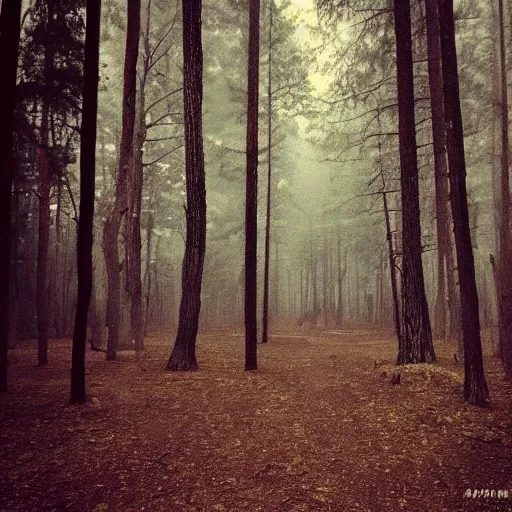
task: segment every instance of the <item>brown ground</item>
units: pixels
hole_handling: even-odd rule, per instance
[[[357,331],[281,334],[259,349],[259,372],[243,373],[243,339],[240,333],[222,332],[201,335],[198,348],[199,373],[171,373],[163,369],[171,348],[171,340],[149,338],[146,356],[138,361],[132,353],[122,353],[119,362],[107,364],[102,353],[88,353],[88,388],[92,400],[85,406],[68,406],[70,342],[56,341],[51,344],[51,366],[35,368],[35,344],[24,341],[11,355],[11,393],[0,395],[0,510],[12,512],[75,511],[79,512],[298,511],[428,512],[470,510],[512,511],[512,495],[508,500],[463,498],[466,489],[512,489],[512,384],[504,382],[499,364],[489,357],[485,364],[493,404],[489,411],[464,405],[461,396],[461,365],[454,361],[451,346],[437,343],[439,366],[402,370],[400,386],[390,385],[390,365],[397,350],[390,334],[361,330]]]

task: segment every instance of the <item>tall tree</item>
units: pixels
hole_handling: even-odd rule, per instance
[[[468,403],[480,406],[486,406],[489,395],[484,373],[480,333],[479,306],[469,220],[466,181],[466,169],[464,147],[462,117],[460,103],[459,84],[453,6],[453,0],[439,0],[439,10],[445,115],[447,134],[447,146],[448,152],[452,218],[453,219],[462,313],[462,329],[464,352],[464,366],[465,370],[464,397]]]
[[[9,281],[10,271],[11,193],[13,177],[13,148],[14,116],[16,81],[17,61],[20,30],[21,0],[13,0],[2,3],[0,18],[0,60],[3,64],[3,92],[0,99],[0,152],[2,159],[0,174],[0,231],[3,235],[4,241],[0,250],[0,393],[8,390],[7,370],[9,327]]]
[[[272,43],[273,15],[273,0],[269,0],[269,24],[268,47],[268,78],[267,99],[268,103],[267,122],[268,135],[267,140],[268,143],[267,154],[268,161],[267,166],[267,191],[266,214],[265,237],[264,272],[264,279],[262,325],[262,343],[266,343],[268,339],[269,307],[269,274],[270,252],[271,205],[272,163]]]
[[[437,334],[444,338],[446,334],[447,323],[446,312],[448,304],[450,310],[450,327],[459,323],[458,314],[455,310],[455,301],[452,290],[453,286],[454,271],[452,245],[449,227],[449,216],[448,165],[446,151],[446,133],[444,117],[444,107],[439,26],[439,17],[437,5],[437,0],[425,0],[428,55],[428,63],[430,98],[432,117],[432,133],[434,160],[435,198],[437,242],[437,283],[436,318]],[[448,303],[445,298],[448,292]]]
[[[103,234],[103,248],[107,272],[108,287],[107,310],[108,337],[107,344],[107,360],[116,360],[120,334],[121,318],[121,265],[119,255],[119,235],[123,218],[129,209],[128,188],[129,173],[133,155],[133,141],[136,112],[136,92],[137,64],[139,48],[141,0],[127,0],[127,6],[128,17],[126,31],[126,40],[124,70],[123,97],[122,127],[119,156],[116,177],[115,199],[113,207],[105,223]]]
[[[512,380],[512,241],[511,237],[510,192],[509,124],[508,105],[507,64],[505,50],[505,37],[503,0],[498,0],[500,32],[500,56],[501,78],[501,196],[500,201],[501,207],[499,233],[499,256],[498,271],[499,277],[498,296],[500,339],[501,354],[507,380]]]
[[[174,347],[167,366],[171,371],[189,371],[198,369],[195,353],[195,349],[201,303],[201,291],[205,252],[206,234],[206,197],[202,123],[203,77],[203,57],[201,28],[202,0],[183,0],[182,5],[183,21],[184,95],[185,167],[187,203],[186,208],[186,235],[185,250],[182,267],[182,294],[180,306],[178,330]]]
[[[403,330],[397,361],[399,364],[429,362],[435,360],[423,275],[418,174],[416,139],[413,69],[410,0],[394,0],[394,14],[396,41],[399,127],[402,211],[402,282],[403,304],[402,320]]]
[[[250,0],[249,11],[248,75],[246,157],[246,196],[245,219],[245,370],[257,370],[257,203],[258,181],[258,128],[259,78],[260,0]]]
[[[72,351],[71,382],[71,403],[84,403],[86,399],[85,374],[85,353],[87,333],[87,320],[92,287],[92,271],[93,227],[95,192],[95,168],[98,100],[100,23],[101,15],[101,0],[87,0],[86,9],[86,23],[84,69],[83,100],[81,132],[80,165],[80,204],[77,243],[78,296],[77,300]]]

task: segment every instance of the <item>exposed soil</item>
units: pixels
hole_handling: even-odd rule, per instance
[[[366,330],[324,332],[303,331],[272,336],[268,345],[259,347],[259,372],[243,373],[243,337],[241,332],[219,331],[200,336],[198,347],[199,372],[177,374],[164,370],[173,339],[149,338],[145,357],[137,358],[130,352],[121,353],[119,362],[105,362],[103,353],[87,352],[89,401],[85,406],[68,406],[70,341],[59,340],[50,344],[50,366],[37,368],[35,342],[23,342],[11,353],[10,392],[0,396],[0,457],[2,468],[0,483],[0,510],[11,512],[75,511],[79,512],[298,511],[412,511],[512,511],[512,384],[505,382],[498,361],[486,357],[487,375],[493,407],[483,410],[465,405],[462,399],[462,365],[454,360],[451,344],[437,342],[438,365],[402,368],[400,385],[390,384],[396,348],[391,334]],[[510,498],[464,498],[466,489],[509,490]]]

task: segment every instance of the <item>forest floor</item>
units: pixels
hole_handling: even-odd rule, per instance
[[[105,362],[103,353],[87,352],[89,402],[83,406],[68,405],[70,341],[51,341],[49,367],[36,367],[36,343],[26,341],[10,354],[10,392],[0,395],[0,510],[11,512],[66,512],[313,511],[368,512],[512,511],[512,384],[505,382],[498,360],[486,356],[486,372],[493,406],[484,410],[465,405],[462,398],[462,365],[454,360],[450,343],[437,342],[438,364],[402,368],[400,386],[390,383],[396,349],[392,334],[362,329],[339,331],[297,331],[271,336],[269,344],[259,347],[259,371],[244,373],[242,332],[218,331],[199,335],[198,347],[199,372],[175,374],[165,370],[173,339],[160,337],[148,338],[145,356],[137,358],[130,352],[122,352],[118,362]],[[465,490],[508,490],[509,498],[464,497]]]

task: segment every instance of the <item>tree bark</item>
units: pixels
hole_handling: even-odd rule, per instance
[[[416,146],[412,48],[410,7],[409,0],[395,0],[394,6],[397,60],[397,70],[401,183],[402,207],[402,245],[403,249],[402,290],[404,302],[402,317],[403,329],[397,362],[400,364],[430,362],[435,360],[425,289],[422,262],[418,172]]]
[[[478,295],[477,291],[467,202],[466,175],[462,119],[460,101],[453,7],[453,0],[439,0],[439,6],[444,97],[445,101],[445,116],[447,132],[447,144],[450,173],[451,205],[455,239],[462,314],[462,328],[464,352],[464,366],[465,370],[464,397],[468,403],[486,407],[489,395],[484,373],[480,332]]]
[[[136,77],[140,28],[140,0],[127,0],[128,19],[127,23],[124,71],[122,128],[118,166],[116,176],[116,188],[114,205],[105,223],[103,234],[103,248],[106,266],[108,294],[107,303],[107,323],[108,329],[107,352],[107,360],[115,360],[120,339],[121,315],[121,268],[119,250],[119,234],[123,217],[129,210],[128,185],[129,175],[133,152],[133,142],[136,108]]]
[[[92,286],[92,265],[93,229],[95,190],[95,169],[98,95],[101,0],[87,0],[86,7],[86,23],[82,119],[81,132],[80,165],[80,204],[77,240],[77,261],[78,283],[77,302],[73,337],[71,379],[71,403],[82,403],[86,401],[85,364],[85,355],[87,335],[87,322]]]
[[[0,59],[3,69],[3,91],[0,97],[0,155],[2,155],[0,166],[0,231],[3,235],[3,242],[0,249],[0,392],[8,391],[7,371],[8,357],[9,331],[10,320],[9,315],[9,295],[11,248],[11,195],[14,165],[13,144],[15,96],[18,49],[20,33],[21,0],[11,0],[2,4],[0,16]]]
[[[245,370],[257,370],[257,203],[258,181],[258,98],[259,76],[259,35],[260,0],[251,0],[249,6],[248,74],[247,123],[246,152],[246,198],[245,221],[245,355]]]
[[[269,0],[269,7],[270,11],[269,28],[268,53],[268,103],[267,107],[268,131],[268,156],[267,192],[266,215],[265,238],[264,273],[263,307],[262,324],[262,343],[266,343],[268,340],[269,306],[269,272],[270,250],[271,205],[271,186],[272,164],[272,39],[273,17],[273,0]]]
[[[167,365],[168,369],[176,371],[189,371],[198,369],[195,352],[196,341],[201,303],[201,290],[206,238],[206,198],[202,122],[203,76],[203,57],[201,31],[202,0],[183,0],[182,6],[183,16],[184,93],[185,163],[186,185],[187,192],[185,251],[182,268],[182,293],[177,336],[173,350]]]

